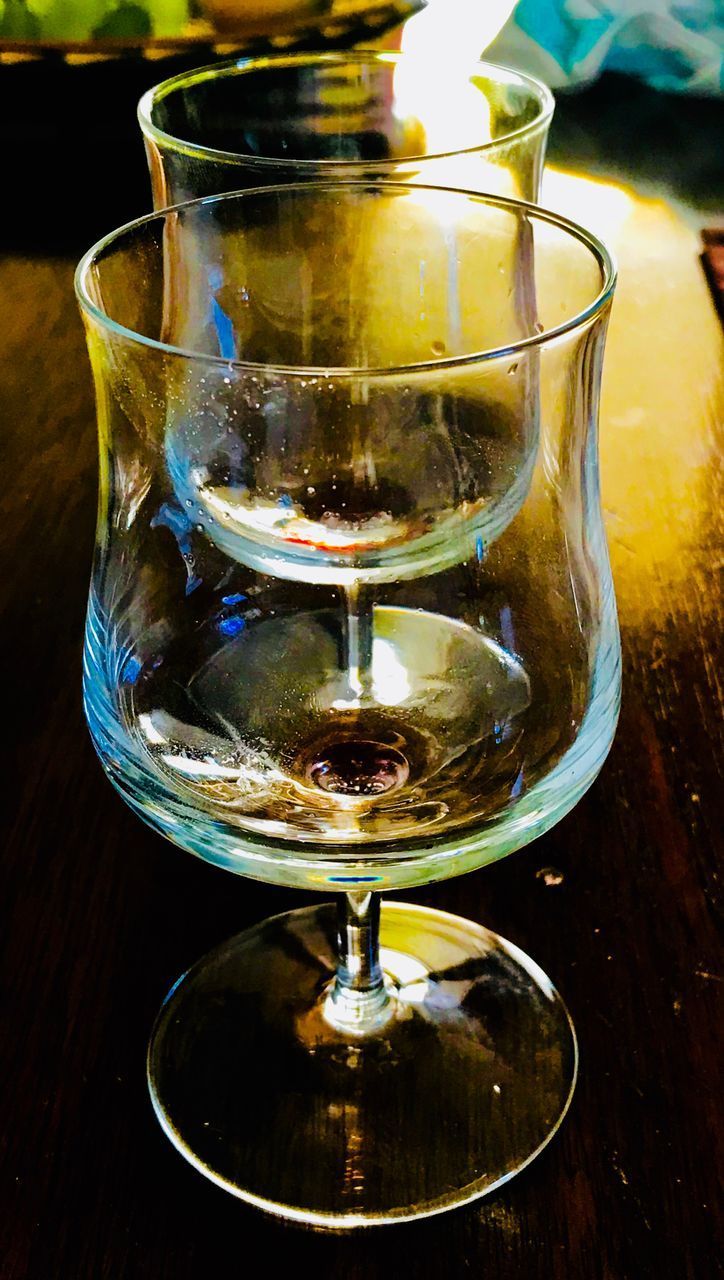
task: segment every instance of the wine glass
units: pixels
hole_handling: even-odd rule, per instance
[[[620,642],[597,489],[597,407],[604,337],[614,286],[612,261],[595,236],[536,206],[449,190],[373,181],[291,185],[206,198],[138,220],[102,240],[80,263],[76,280],[97,388],[101,492],[86,634],[84,695],[90,731],[109,779],[144,820],[182,847],[233,873],[335,894],[338,900],[269,919],[212,951],[174,986],[157,1020],[149,1052],[149,1082],[156,1113],[173,1143],[204,1174],[244,1199],[284,1216],[328,1227],[368,1225],[436,1213],[489,1191],[528,1163],[553,1135],[569,1103],[576,1072],[576,1036],[550,979],[521,950],[470,921],[396,901],[379,910],[379,893],[470,871],[525,845],[568,812],[597,775],[614,735],[620,691]]]
[[[542,83],[524,74],[471,58],[469,64],[433,62],[410,53],[361,50],[243,58],[183,73],[149,90],[140,100],[138,112],[151,173],[154,203],[157,208],[195,197],[246,187],[335,178],[357,179],[382,178],[485,191],[532,200],[538,199],[547,134],[554,107],[552,95]]]

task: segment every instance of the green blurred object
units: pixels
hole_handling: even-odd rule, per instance
[[[38,39],[42,41],[68,41],[89,39],[94,25],[102,20],[110,6],[107,0],[49,0],[28,0],[32,7],[40,27]]]
[[[0,21],[0,39],[27,40],[37,40],[40,36],[40,23],[36,15],[29,10],[24,0],[5,0]]]
[[[0,0],[0,54],[58,52],[66,54],[109,54],[132,50],[176,52],[202,44],[214,46],[217,41],[243,52],[266,42],[267,47],[328,47],[349,45],[378,36],[424,6],[425,0]]]
[[[121,0],[117,8],[113,11],[92,31],[95,38],[116,37],[126,38],[133,37],[145,37],[151,34],[153,29],[150,15],[147,9],[129,0]]]

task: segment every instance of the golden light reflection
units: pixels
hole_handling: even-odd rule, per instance
[[[510,185],[510,178],[491,164],[485,165],[487,181],[481,183],[482,158],[442,154],[451,150],[451,138],[456,152],[483,146],[492,140],[491,110],[484,93],[469,77],[470,67],[499,32],[515,7],[516,0],[496,0],[483,6],[476,0],[446,0],[446,4],[432,3],[405,23],[399,47],[407,57],[395,66],[393,111],[398,118],[419,120],[427,154],[440,157],[426,164],[424,181],[437,185],[501,191]]]
[[[454,136],[456,151],[481,146],[492,140],[489,105],[478,87],[461,70],[458,58],[447,62],[435,60],[434,71],[435,93],[430,92],[431,68],[427,55],[397,62],[393,74],[394,87],[393,112],[398,119],[416,118],[422,126],[425,139],[425,149],[428,154],[442,153],[450,149],[450,139]]]
[[[541,205],[562,214],[593,232],[608,244],[619,234],[636,207],[636,196],[623,187],[607,181],[586,177],[548,167],[544,172]]]
[[[508,170],[487,160],[484,155],[460,155],[468,149],[483,147],[493,139],[491,107],[481,87],[470,78],[471,67],[504,24],[515,6],[516,0],[499,0],[483,6],[476,0],[452,0],[446,4],[432,3],[408,21],[403,30],[400,46],[406,57],[395,66],[393,112],[400,120],[417,120],[428,158],[422,180],[434,185],[517,194],[514,180]],[[423,194],[419,198],[420,206],[431,207],[433,199]],[[447,154],[454,147],[455,154]]]
[[[617,593],[624,626],[667,612],[671,590],[692,575],[691,547],[708,543],[700,525],[713,519],[717,499],[710,484],[724,402],[722,376],[724,349],[722,333],[698,260],[699,238],[684,212],[660,199],[649,199],[615,183],[549,170],[544,177],[543,204],[589,227],[606,241],[618,259],[619,275],[604,364],[600,431],[602,496]]]
[[[698,261],[700,249],[696,221],[688,210],[642,195],[619,183],[549,168],[544,175],[541,203],[595,231],[618,258],[619,280],[606,350],[601,409],[601,451],[602,495],[618,598],[624,626],[668,613],[671,590],[694,572],[708,573],[708,565],[692,566],[692,548],[709,542],[708,529],[702,538],[702,524],[714,527],[718,497],[712,490],[711,474],[724,414],[724,345],[722,331]],[[483,6],[476,0],[459,0],[459,16],[451,20],[451,5],[434,2],[406,24],[401,47],[418,54],[417,92],[422,100],[427,67],[434,63],[437,72],[444,55],[450,64],[481,55],[516,6],[513,0]],[[473,182],[464,157],[449,157],[444,172],[430,174],[430,181],[506,194],[506,171],[489,165]],[[427,115],[423,103],[417,108],[426,125],[433,112],[428,93]],[[712,563],[722,553],[712,548]]]

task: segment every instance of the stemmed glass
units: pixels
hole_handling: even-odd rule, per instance
[[[142,97],[138,111],[152,178],[154,205],[159,208],[191,198],[236,189],[309,180],[382,178],[491,192],[535,201],[538,197],[548,129],[553,112],[553,96],[542,83],[519,72],[472,59],[469,64],[432,62],[407,53],[359,50],[239,59],[183,73],[156,86]]]
[[[243,1198],[284,1216],[335,1228],[429,1215],[483,1194],[527,1164],[552,1136],[568,1106],[576,1073],[576,1040],[565,1008],[547,976],[517,948],[472,922],[401,902],[379,907],[379,893],[470,871],[526,844],[569,811],[597,775],[614,735],[620,684],[618,629],[598,496],[596,420],[603,345],[615,274],[606,249],[582,228],[530,205],[449,190],[372,181],[293,185],[218,196],[148,216],[106,237],[83,258],[76,277],[97,389],[101,493],[85,645],[85,703],[92,736],[108,776],[138,815],[182,847],[240,875],[337,894],[338,907],[322,904],[267,920],[214,950],[176,983],[159,1015],[149,1050],[149,1087],[160,1122],[181,1152],[206,1175]]]

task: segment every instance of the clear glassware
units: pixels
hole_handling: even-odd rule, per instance
[[[484,191],[535,201],[539,193],[547,135],[554,105],[550,91],[541,83],[522,73],[472,59],[469,67],[430,62],[412,54],[361,50],[239,59],[183,73],[152,88],[139,102],[138,117],[144,136],[156,208],[223,191],[306,180],[383,178]]]
[[[337,894],[338,908],[324,904],[271,919],[213,951],[175,985],[158,1018],[149,1053],[150,1090],[162,1126],[185,1156],[215,1182],[274,1213],[341,1228],[423,1216],[484,1194],[529,1162],[553,1135],[570,1101],[576,1070],[575,1037],[565,1007],[543,972],[514,946],[467,920],[396,902],[379,909],[379,893],[470,871],[525,845],[567,813],[593,781],[613,740],[620,693],[620,644],[598,494],[597,409],[605,330],[615,283],[612,261],[595,236],[534,206],[456,191],[372,181],[283,186],[211,198],[140,219],[99,242],[80,263],[76,279],[97,389],[101,498],[85,643],[85,706],[96,749],[113,784],[144,821],[189,851],[243,876]]]

